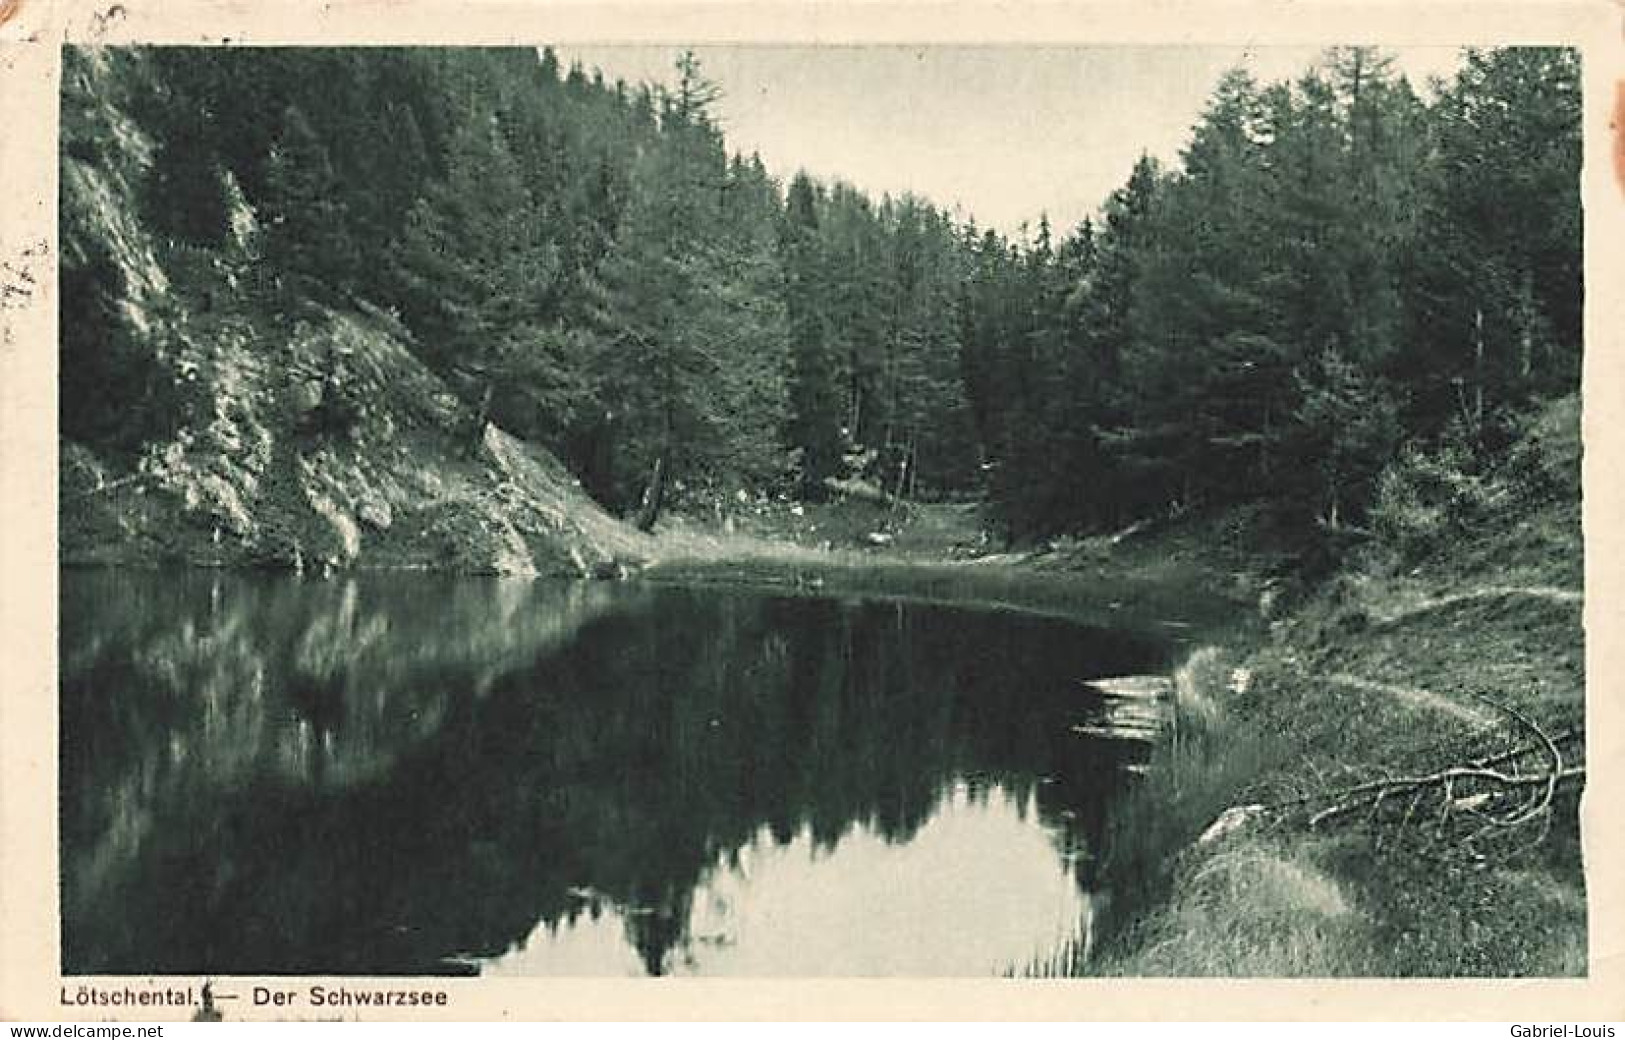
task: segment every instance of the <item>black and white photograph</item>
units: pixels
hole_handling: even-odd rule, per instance
[[[234,977],[479,978],[1586,978],[1590,934],[1580,804],[1588,780],[1581,395],[1585,298],[1581,49],[1543,44],[576,42],[541,39],[505,45],[216,45],[68,41],[58,56],[56,842],[61,977]],[[182,1017],[213,1013],[218,981]]]

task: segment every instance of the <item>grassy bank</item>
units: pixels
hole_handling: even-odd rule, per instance
[[[641,579],[663,583],[751,588],[790,594],[856,596],[1046,614],[1093,625],[1136,629],[1157,635],[1186,652],[1208,642],[1252,642],[1263,629],[1255,605],[1274,561],[1262,556],[1235,517],[1191,519],[1135,528],[1132,532],[1011,549],[995,544],[977,507],[963,504],[914,504],[898,507],[848,499],[811,505],[767,501],[730,512],[721,523],[713,517],[674,516],[662,521]]]
[[[1086,578],[1076,575],[1039,573],[1014,567],[932,563],[828,553],[811,556],[768,552],[755,555],[661,560],[644,572],[642,579],[659,583],[726,586],[795,595],[844,596],[950,605],[971,609],[1029,612],[1066,618],[1088,625],[1136,630],[1155,635],[1175,647],[1192,647],[1201,641],[1233,637],[1250,624],[1249,614],[1236,608],[1244,600],[1239,586],[1222,577],[1174,569],[1150,575],[1127,566],[1102,566]]]
[[[1509,752],[1552,734],[1569,770],[1583,763],[1584,682],[1578,570],[1581,546],[1576,504],[1550,501],[1500,515],[1475,531],[1471,551],[1439,552],[1413,564],[1369,558],[1295,607],[1262,643],[1246,654],[1199,653],[1181,676],[1181,740],[1163,747],[1146,783],[1119,815],[1107,940],[1088,972],[1120,975],[1361,976],[1570,976],[1586,971],[1586,917],[1578,822],[1579,781],[1558,786],[1546,811],[1492,825],[1484,789],[1466,780],[1362,799],[1350,793],[1392,777],[1417,777],[1496,758],[1511,772],[1547,769],[1543,746],[1511,759]],[[1228,808],[1231,830],[1203,837]]]

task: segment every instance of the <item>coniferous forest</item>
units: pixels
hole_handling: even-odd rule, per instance
[[[1014,238],[916,197],[872,197],[841,182],[772,178],[759,157],[732,153],[712,113],[720,91],[692,55],[680,58],[668,88],[615,82],[531,50],[157,49],[121,89],[154,143],[141,196],[156,235],[232,269],[242,293],[268,302],[306,296],[336,307],[362,301],[398,315],[414,352],[478,416],[556,453],[602,505],[630,517],[654,490],[677,502],[764,488],[816,499],[850,478],[917,500],[982,499],[1011,539],[1100,530],[1196,507],[1254,505],[1283,538],[1319,546],[1397,510],[1440,466],[1465,473],[1507,444],[1536,402],[1577,389],[1581,339],[1578,57],[1562,48],[1468,51],[1457,77],[1423,96],[1374,49],[1335,49],[1294,82],[1259,83],[1237,70],[1220,82],[1176,164],[1142,158],[1089,221],[1053,228],[1042,214]],[[143,352],[119,348],[113,267],[91,255],[64,269],[64,338],[63,433],[115,454],[166,420],[163,393],[108,409],[107,387],[142,385]],[[99,140],[65,122],[65,151],[93,156]]]

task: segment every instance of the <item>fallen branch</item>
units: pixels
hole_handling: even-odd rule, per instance
[[[1503,826],[1509,826],[1523,822],[1549,807],[1559,784],[1585,777],[1585,766],[1576,766],[1553,772],[1516,776],[1490,769],[1466,766],[1448,768],[1424,775],[1371,782],[1320,797],[1332,799],[1334,803],[1310,817],[1308,825],[1315,827],[1365,807],[1375,808],[1386,798],[1409,794],[1420,796],[1436,789],[1441,795],[1441,812],[1445,815],[1454,810],[1473,811]],[[1524,807],[1522,811],[1485,812],[1480,807],[1492,804],[1499,793],[1518,792],[1531,787],[1544,789],[1534,800],[1535,804]],[[1478,792],[1457,798],[1454,793],[1456,782],[1469,779],[1483,780],[1494,784],[1500,791]],[[1414,806],[1407,814],[1407,821],[1414,812]]]
[[[1532,733],[1543,745],[1550,759],[1550,763],[1544,795],[1537,801],[1532,801],[1524,813],[1511,822],[1515,823],[1522,822],[1549,808],[1555,795],[1559,778],[1564,772],[1562,755],[1555,740],[1524,713],[1509,705],[1502,704],[1480,694],[1468,694],[1499,709]]]
[[[1584,738],[1580,726],[1550,733],[1523,711],[1483,695],[1468,694],[1499,712],[1514,729],[1512,748],[1424,772],[1383,775],[1347,786],[1307,793],[1259,808],[1266,813],[1310,812],[1307,825],[1317,829],[1362,814],[1367,828],[1390,827],[1377,835],[1380,847],[1384,833],[1404,834],[1419,826],[1432,831],[1432,844],[1450,838],[1469,847],[1488,834],[1508,834],[1538,820],[1544,834],[1551,821],[1551,809],[1561,788],[1586,777],[1586,765],[1565,760],[1564,746]],[[1467,835],[1456,821],[1470,821],[1476,829]]]

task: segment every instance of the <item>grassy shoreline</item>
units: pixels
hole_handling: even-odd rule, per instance
[[[793,562],[768,558],[684,559],[658,562],[642,573],[639,580],[663,584],[704,585],[762,590],[784,595],[845,596],[1057,617],[1091,626],[1126,628],[1157,634],[1176,647],[1256,627],[1233,583],[1215,579],[1204,584],[1195,574],[1147,575],[1124,568],[1102,568],[1087,576],[1039,572],[1011,566],[984,566],[889,559],[861,560],[834,556],[822,559],[798,559]]]
[[[1431,559],[1410,570],[1353,567],[1315,592],[1272,626],[1271,636],[1251,646],[1191,659],[1178,685],[1185,717],[1180,745],[1162,750],[1148,783],[1124,812],[1135,853],[1129,905],[1118,910],[1119,927],[1092,971],[1115,975],[1576,977],[1587,973],[1587,925],[1576,783],[1555,790],[1549,812],[1502,831],[1469,821],[1472,791],[1432,793],[1315,823],[1313,810],[1336,803],[1330,795],[1396,775],[1422,775],[1486,758],[1525,738],[1516,716],[1548,733],[1581,733],[1564,748],[1570,762],[1583,761],[1584,687],[1580,596],[1563,591],[1580,548],[1577,510],[1562,504],[1492,521],[1475,534],[1480,552]],[[1228,808],[1244,809],[1235,829],[1205,841],[1201,836]],[[1522,568],[1559,586],[1506,587],[1504,575]]]

